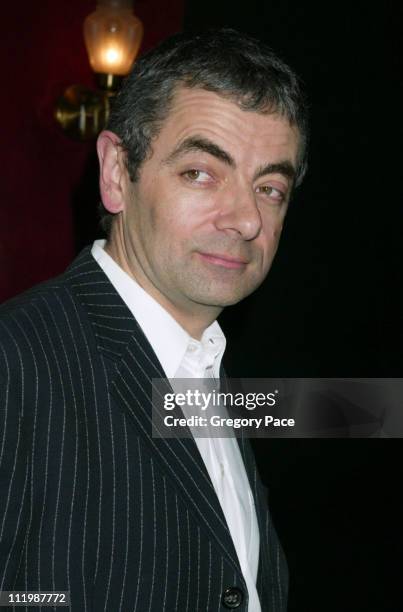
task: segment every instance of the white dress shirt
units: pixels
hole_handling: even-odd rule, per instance
[[[138,285],[104,250],[105,240],[96,240],[92,248],[92,254],[136,319],[156,354],[167,377],[171,379],[180,378],[218,379],[222,359],[226,344],[225,337],[218,323],[214,322],[205,330],[200,341],[191,337],[161,305]],[[248,612],[262,612],[256,587],[259,556],[259,533],[253,497],[237,441],[235,437],[219,438],[213,436],[204,438],[196,437],[194,439],[210,477],[226,519],[248,590],[249,598]]]

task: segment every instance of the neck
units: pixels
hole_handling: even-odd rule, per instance
[[[200,340],[204,332],[216,319],[219,313],[217,315],[207,319],[205,317],[198,319],[194,314],[186,317],[186,313],[180,313],[171,310],[160,302],[161,304],[191,337],[196,340]]]
[[[153,285],[145,275],[139,270],[134,271],[118,242],[108,240],[105,246],[105,250],[124,271],[145,291],[163,307],[193,339],[200,340],[205,330],[216,320],[222,309],[218,307],[201,305],[195,303],[191,303],[188,308],[173,302],[169,299]]]

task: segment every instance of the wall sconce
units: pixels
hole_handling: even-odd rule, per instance
[[[58,101],[55,112],[56,120],[66,133],[73,137],[83,140],[95,137],[103,128],[108,118],[111,98],[116,92],[123,78],[130,70],[139,50],[143,34],[143,26],[139,18],[134,15],[132,8],[132,0],[98,0],[96,10],[85,18],[83,31],[90,64],[96,75],[98,90],[92,90],[80,85],[73,85],[69,87]]]

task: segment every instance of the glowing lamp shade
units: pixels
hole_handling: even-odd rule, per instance
[[[84,24],[84,37],[91,66],[95,73],[99,73],[125,76],[130,70],[140,47],[143,34],[143,26],[141,22],[133,13],[130,0],[99,0],[95,11],[86,18]]]

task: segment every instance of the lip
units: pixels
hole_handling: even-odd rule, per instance
[[[200,256],[209,263],[230,269],[237,269],[244,268],[248,262],[239,258],[235,258],[225,255],[213,253],[209,253],[199,252]]]

